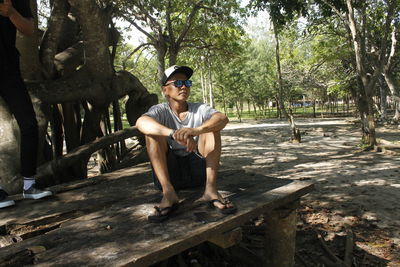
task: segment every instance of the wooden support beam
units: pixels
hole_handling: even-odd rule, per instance
[[[242,239],[242,229],[239,227],[230,231],[216,235],[213,235],[208,241],[222,248],[228,248],[239,243]]]
[[[285,267],[289,267],[294,266],[296,230],[296,226],[297,208],[300,202],[296,201],[282,208],[276,209],[269,213],[265,214],[266,229],[265,234],[266,239],[265,248],[265,261],[264,266]]]

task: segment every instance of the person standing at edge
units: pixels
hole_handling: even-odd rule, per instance
[[[21,174],[24,178],[23,193],[24,198],[34,199],[38,199],[52,195],[51,191],[42,191],[35,186],[35,180],[34,176],[36,172],[38,145],[38,127],[36,118],[32,103],[22,78],[19,66],[19,54],[16,48],[16,30],[25,35],[32,35],[34,31],[34,24],[29,4],[30,0],[0,0],[0,95],[8,105],[9,109],[16,119],[20,129],[21,137],[21,149],[20,153],[21,165]],[[15,204],[13,200],[8,199],[8,194],[0,187],[0,208],[11,206]]]
[[[192,83],[189,79],[193,75],[193,70],[186,66],[178,66],[174,65],[165,70],[162,82],[162,92],[167,102],[153,106],[137,120],[136,127],[145,135],[147,151],[153,170],[154,184],[164,193],[160,205],[155,207],[155,212],[147,218],[151,222],[161,222],[167,219],[178,206],[179,201],[176,190],[205,184],[205,189],[200,201],[207,201],[211,207],[216,209],[225,214],[235,213],[236,209],[228,199],[224,199],[218,192],[216,186],[221,150],[221,136],[220,132],[228,122],[228,118],[223,114],[205,104],[186,102],[189,97]]]

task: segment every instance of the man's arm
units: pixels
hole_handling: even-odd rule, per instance
[[[197,136],[204,133],[221,131],[226,125],[229,121],[229,120],[225,114],[218,112],[217,112],[212,115],[210,119],[204,122],[201,126],[194,128],[182,128],[176,131],[173,136],[175,140],[178,140],[183,141],[190,137],[191,136]]]
[[[171,133],[172,131],[173,130],[161,124],[153,118],[149,116],[143,115],[137,120],[136,125],[136,126],[139,130],[141,132],[146,135],[165,136],[169,136]]]
[[[143,115],[136,121],[136,126],[139,130],[141,132],[146,135],[163,136],[168,137],[175,131],[161,124],[151,117],[149,116]],[[193,136],[189,136],[189,137],[183,140],[181,140],[175,139],[175,141],[184,146],[186,146],[188,152],[192,152],[196,150],[196,143],[193,138]]]
[[[13,24],[14,24],[18,31],[25,35],[32,35],[34,32],[34,23],[32,19],[26,18],[21,15],[13,6],[11,0],[4,0],[4,4],[0,4],[0,15],[4,16],[9,18]]]
[[[210,119],[204,122],[201,126],[197,127],[199,131],[199,134],[197,135],[210,132],[215,132],[220,131],[226,126],[229,121],[228,117],[224,114],[220,112],[217,112],[213,114]]]

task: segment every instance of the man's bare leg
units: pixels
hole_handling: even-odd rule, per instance
[[[170,181],[167,165],[167,157],[166,155],[168,147],[166,138],[161,136],[146,136],[146,142],[147,152],[151,163],[155,173],[161,185],[163,193],[163,197],[160,204],[160,209],[173,206],[173,204],[178,203],[179,199]]]
[[[211,132],[200,135],[198,146],[199,151],[202,156],[206,158],[206,173],[207,179],[204,193],[200,200],[205,201],[210,201],[214,199],[218,199],[223,203],[213,202],[216,207],[221,209],[225,208],[234,207],[231,203],[226,204],[228,205],[223,205],[224,201],[221,195],[218,193],[216,183],[217,185],[217,180],[218,172],[220,164],[221,150],[221,137],[220,132]]]

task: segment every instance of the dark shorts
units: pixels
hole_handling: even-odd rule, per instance
[[[175,189],[176,190],[183,189],[192,188],[204,185],[206,181],[206,162],[205,158],[200,155],[196,153],[190,153],[189,155],[182,157],[175,155],[172,150],[168,150],[167,157],[167,163],[170,180]],[[153,175],[154,183],[155,187],[162,191],[161,185],[153,170]]]

